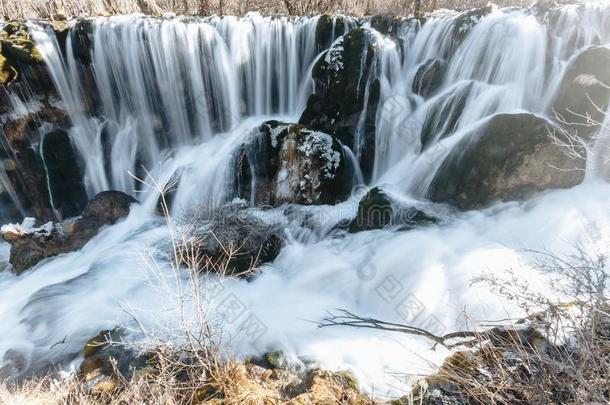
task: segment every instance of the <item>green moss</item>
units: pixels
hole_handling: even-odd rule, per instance
[[[274,369],[280,369],[282,365],[282,362],[284,355],[282,351],[275,351],[267,353],[263,356],[263,357],[266,362]]]
[[[2,54],[0,54],[0,85],[3,85],[13,83],[18,77],[18,72],[15,67],[10,64]]]
[[[84,347],[83,352],[83,357],[86,359],[94,355],[104,348],[107,343],[112,331],[108,330],[104,330],[94,337],[88,340]]]
[[[334,373],[336,375],[335,376],[339,377],[344,385],[349,388],[355,390],[353,391],[358,391],[359,389],[359,385],[357,380],[353,374],[351,372],[347,371],[339,371]]]
[[[0,85],[5,85],[14,82],[19,76],[19,72],[18,68],[19,64],[32,64],[41,63],[43,59],[41,54],[31,39],[26,26],[17,22],[10,22],[0,30]]]

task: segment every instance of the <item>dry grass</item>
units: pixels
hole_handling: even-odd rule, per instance
[[[357,16],[381,14],[388,14],[398,16],[413,15],[418,7],[422,13],[440,8],[463,9],[487,5],[487,0],[23,0],[21,1],[8,1],[0,3],[0,13],[8,19],[31,17],[49,18],[63,16],[76,17],[82,15],[109,15],[141,12],[145,14],[160,14],[170,12],[182,15],[242,15],[252,10],[268,15],[311,15],[323,13],[340,13]],[[532,0],[498,0],[498,5],[514,5],[523,6],[531,4]]]

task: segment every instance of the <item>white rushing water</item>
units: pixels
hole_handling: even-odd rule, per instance
[[[334,237],[327,232],[337,221],[354,215],[359,195],[334,207],[300,207],[321,220],[314,233],[288,226],[289,241],[278,257],[253,280],[228,280],[210,302],[211,308],[233,303],[242,310],[223,324],[234,351],[241,356],[279,349],[325,367],[353,370],[365,390],[397,396],[405,388],[403,375],[427,373],[447,353],[418,338],[359,329],[337,328],[318,329],[315,324],[328,312],[340,308],[393,322],[407,323],[440,333],[468,327],[468,319],[483,321],[519,315],[519,310],[470,280],[483,273],[502,275],[510,268],[537,287],[542,282],[526,249],[566,254],[579,242],[592,249],[610,238],[610,185],[604,181],[607,139],[600,138],[590,164],[598,168],[583,184],[572,189],[545,192],[526,202],[498,204],[485,210],[456,213],[444,207],[433,207],[444,214],[442,223],[414,231],[379,230]],[[296,122],[312,90],[311,68],[318,55],[315,42],[317,18],[273,19],[252,15],[243,18],[153,19],[140,16],[101,18],[94,21],[94,42],[91,65],[102,108],[94,117],[82,110],[83,88],[69,39],[67,56],[62,56],[55,38],[47,30],[32,30],[74,126],[69,134],[86,164],[85,182],[89,195],[110,188],[132,193],[140,187],[131,176],[142,163],[160,184],[179,179],[173,202],[180,209],[211,201],[217,204],[232,200],[232,160],[235,152],[258,124],[271,118]],[[421,200],[432,175],[444,157],[468,129],[499,112],[528,111],[545,116],[569,59],[591,44],[610,44],[610,9],[602,4],[564,7],[551,28],[526,10],[495,10],[477,23],[457,49],[453,49],[453,25],[460,14],[438,11],[422,26],[405,21],[396,41],[380,36],[374,69],[382,90],[377,121],[375,168],[370,186],[380,184],[406,200]],[[78,353],[87,337],[118,324],[132,326],[133,313],[148,328],[164,331],[180,319],[172,292],[187,282],[184,275],[177,277],[159,254],[169,243],[165,222],[154,214],[157,198],[155,190],[144,190],[127,220],[104,229],[81,250],[44,261],[20,276],[0,271],[0,375],[31,371]],[[455,134],[447,139],[433,139],[422,153],[421,126],[433,107],[465,91],[464,107],[455,125],[446,124],[446,115],[439,117],[434,134]],[[447,73],[437,94],[425,100],[411,91],[414,74],[423,62],[439,56],[448,60]],[[0,269],[6,264],[8,253],[7,245],[0,245]],[[263,214],[283,218],[283,207]],[[344,154],[354,165],[357,151]],[[103,142],[110,142],[110,152],[104,150]],[[595,243],[586,237],[596,231]]]

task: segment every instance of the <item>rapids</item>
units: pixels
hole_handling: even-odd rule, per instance
[[[329,312],[340,308],[389,321],[407,323],[441,333],[472,326],[471,320],[486,321],[522,315],[518,307],[470,281],[482,273],[501,275],[510,269],[537,288],[544,289],[544,279],[533,267],[532,249],[567,254],[579,242],[592,249],[610,238],[610,190],[604,156],[609,142],[602,136],[593,147],[585,183],[571,189],[544,192],[527,201],[500,203],[480,211],[456,212],[447,206],[425,202],[426,189],[442,160],[471,128],[500,112],[528,111],[546,117],[566,66],[578,51],[590,45],[610,45],[610,7],[600,2],[579,6],[564,6],[550,24],[530,9],[496,9],[478,21],[455,50],[453,24],[462,14],[438,10],[422,25],[406,19],[393,39],[379,33],[374,73],[382,89],[376,123],[374,168],[371,183],[363,185],[362,174],[355,170],[353,196],[337,206],[281,207],[256,214],[282,225],[290,243],[252,280],[227,280],[220,291],[202,291],[211,312],[224,305],[233,304],[240,312],[219,320],[227,335],[226,347],[240,357],[280,349],[307,362],[335,369],[349,369],[359,378],[362,388],[379,396],[402,394],[406,388],[404,375],[421,375],[438,365],[447,352],[417,337],[341,327],[319,329],[315,324]],[[103,230],[80,251],[45,260],[18,277],[7,271],[0,273],[0,376],[23,375],[44,369],[54,362],[66,368],[76,364],[84,342],[101,330],[121,324],[135,330],[143,326],[168,340],[182,317],[179,308],[190,314],[193,297],[177,306],[188,278],[174,272],[162,251],[170,241],[165,221],[154,213],[159,193],[135,180],[136,175],[162,185],[177,180],[172,210],[174,216],[199,204],[220,205],[235,198],[232,167],[235,152],[259,124],[272,118],[296,123],[312,91],[311,69],[321,52],[315,40],[318,17],[291,19],[250,16],[203,18],[123,16],[95,19],[91,67],[101,107],[94,116],[81,108],[85,87],[76,65],[69,35],[64,56],[53,32],[31,21],[31,31],[73,125],[69,135],[85,165],[85,186],[89,196],[110,188],[134,194],[141,202],[124,221]],[[365,189],[380,184],[403,200],[423,203],[443,217],[439,225],[405,232],[387,229],[340,235],[332,229],[341,220],[353,216]],[[436,133],[453,132],[453,137],[432,140],[422,149],[419,132],[431,108],[467,86],[471,87],[456,125],[449,128],[440,116]],[[428,100],[412,92],[412,82],[419,65],[436,56],[449,60],[441,88]],[[290,209],[312,216],[314,227],[305,228],[285,214]],[[343,157],[357,167],[360,151],[345,149]],[[8,246],[0,244],[0,270],[8,262]],[[105,154],[102,136],[111,144],[109,159]],[[370,21],[348,20],[347,29]],[[36,108],[21,99],[20,109]],[[162,122],[170,129],[163,135],[159,129]],[[6,184],[0,168],[0,186]]]

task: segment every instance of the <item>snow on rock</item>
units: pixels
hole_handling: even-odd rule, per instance
[[[330,70],[337,72],[341,71],[344,67],[342,55],[344,50],[343,41],[343,37],[339,37],[333,44],[329,50],[326,54],[324,60],[327,64]]]
[[[260,126],[260,132],[250,141],[242,146],[240,157],[237,160],[238,164],[239,190],[240,196],[255,203],[276,206],[286,203],[315,204],[331,204],[344,199],[351,189],[351,177],[348,173],[348,165],[342,160],[342,148],[339,142],[327,133],[311,130],[299,124],[288,124],[275,121],[270,121]]]
[[[36,226],[36,219],[31,217],[26,217],[21,224],[8,224],[0,226],[0,235],[4,240],[10,241],[18,239],[26,235],[43,236],[49,236],[55,227],[53,223],[49,222],[40,226]]]

